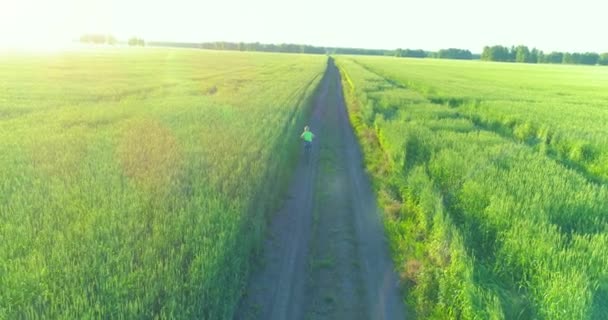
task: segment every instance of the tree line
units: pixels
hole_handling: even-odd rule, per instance
[[[219,41],[217,42],[191,43],[161,42],[149,42],[149,46],[165,46],[195,48],[215,50],[250,51],[292,53],[321,54],[367,55],[378,56],[389,56],[404,57],[427,58],[452,59],[478,59],[480,55],[474,55],[468,50],[452,48],[439,50],[438,52],[433,52],[421,50],[401,49],[392,50],[380,49],[349,48],[339,47],[323,47],[307,45],[291,44],[281,44],[277,45],[273,44],[234,42],[227,42]]]
[[[421,50],[401,49],[392,50],[380,49],[349,48],[339,47],[324,47],[308,45],[294,44],[266,44],[257,42],[253,43],[220,41],[199,43],[155,41],[145,42],[143,38],[133,37],[126,42],[119,42],[113,35],[97,34],[86,34],[80,37],[80,41],[84,43],[103,44],[127,44],[131,46],[142,46],[146,45],[151,46],[194,48],[212,50],[249,51],[291,53],[318,54],[370,55],[375,56],[390,56],[403,57],[426,58],[453,59],[477,59],[480,57],[473,54],[468,50],[458,49],[454,48],[444,49],[434,52]]]
[[[113,45],[118,43],[117,39],[113,36],[108,34],[83,34],[79,39],[81,43],[98,44],[106,44]]]
[[[579,53],[561,52],[554,51],[546,53],[535,48],[530,49],[524,45],[508,47],[499,45],[493,46],[485,46],[481,55],[481,59],[487,61],[513,62],[522,63],[538,63],[561,64],[602,65],[608,65],[608,53],[604,53],[600,54],[592,52]]]
[[[147,44],[153,46],[163,46],[189,48],[195,48],[211,50],[249,51],[268,52],[293,53],[318,54],[340,54],[363,55],[392,55],[392,51],[380,49],[341,48],[337,47],[324,47],[308,45],[294,44],[267,44],[256,42],[252,43],[238,42],[227,42],[223,41],[196,43],[172,42],[164,42],[152,41]]]
[[[142,38],[132,37],[126,42],[129,46],[161,46],[204,49],[211,50],[249,51],[270,52],[316,54],[334,54],[357,55],[388,56],[418,58],[454,59],[466,60],[479,59],[487,61],[513,62],[524,63],[578,64],[589,65],[608,65],[608,53],[601,54],[590,52],[581,53],[557,52],[546,53],[535,48],[530,49],[524,45],[508,47],[499,45],[491,46],[484,46],[482,54],[473,54],[470,50],[454,48],[442,49],[436,52],[417,49],[400,49],[393,50],[313,46],[297,44],[272,44],[218,41],[214,42],[193,43],[185,42],[164,42],[154,41],[146,43]],[[84,43],[106,44],[126,43],[118,42],[112,35],[98,34],[84,34],[79,40]]]
[[[129,46],[145,46],[145,43],[144,39],[136,37],[131,37],[127,42]]]
[[[98,34],[90,33],[88,34],[83,34],[79,39],[80,43],[93,44],[103,44],[108,45],[125,44],[125,42],[121,42],[117,40],[117,38],[112,35],[108,34]],[[130,37],[126,43],[131,46],[145,46],[145,42],[144,39],[137,37]]]

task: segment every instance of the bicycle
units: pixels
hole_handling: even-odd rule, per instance
[[[306,165],[310,164],[312,151],[312,143],[307,141],[305,141],[304,146],[304,160]]]
[[[310,130],[308,126],[304,126],[304,132],[302,133],[300,137],[304,140],[304,151],[305,163],[308,165],[310,162],[311,154],[312,150],[312,142],[315,136]]]

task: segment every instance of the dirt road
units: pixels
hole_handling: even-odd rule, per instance
[[[235,319],[262,319],[266,320],[301,319],[405,319],[404,307],[385,238],[378,208],[368,180],[364,173],[361,153],[347,116],[338,71],[330,60],[327,73],[315,102],[310,128],[318,136],[313,146],[311,163],[307,164],[302,161],[298,166],[289,190],[289,197],[272,222],[265,245],[261,265],[254,273]]]

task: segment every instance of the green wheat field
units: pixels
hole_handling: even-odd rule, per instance
[[[595,67],[505,64],[498,63],[358,57],[338,57],[351,117],[366,151],[368,167],[373,174],[379,197],[387,213],[385,223],[392,247],[396,266],[409,289],[408,301],[422,319],[607,319],[608,313],[608,68]]]
[[[309,117],[314,96],[326,70],[328,56],[171,49],[101,48],[60,53],[0,54],[0,319],[142,319],[159,318],[232,319],[246,285],[256,251],[260,250],[269,218],[279,205],[299,157],[299,133]],[[405,300],[419,319],[608,319],[608,68],[596,66],[541,65],[334,55],[341,73],[345,100],[384,214],[384,221],[396,268],[401,275]]]
[[[62,318],[67,319],[106,318],[189,318],[222,319],[231,317],[247,280],[250,255],[261,242],[267,214],[272,212],[291,173],[299,134],[309,111],[310,99],[325,70],[326,58],[322,56],[209,52],[178,49],[96,50],[48,55],[0,56],[0,319]]]

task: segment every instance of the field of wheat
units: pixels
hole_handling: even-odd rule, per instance
[[[311,99],[326,67],[325,56],[267,54],[174,49],[111,49],[107,48],[49,54],[0,55],[0,319],[39,318],[83,319],[88,318],[195,318],[218,319],[231,318],[247,280],[251,254],[261,242],[268,212],[272,213],[294,166],[299,133],[308,115]]]
[[[407,300],[422,319],[608,319],[608,184],[608,69],[597,67],[522,65],[494,63],[340,56],[336,60],[341,70],[351,118],[367,157],[367,168],[374,177],[378,196],[386,211],[386,224],[396,264],[407,287]]]

